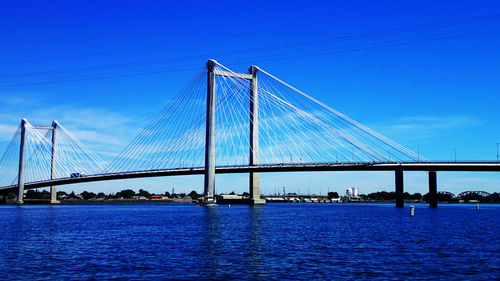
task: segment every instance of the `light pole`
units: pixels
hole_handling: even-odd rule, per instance
[[[499,161],[499,143],[497,142],[496,144],[497,152],[496,156],[497,160],[498,163]]]
[[[454,159],[456,163],[456,149],[457,148],[453,147],[454,153]]]

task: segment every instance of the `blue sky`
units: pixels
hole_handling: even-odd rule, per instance
[[[0,5],[0,152],[4,150],[22,117],[35,124],[49,124],[56,119],[105,159],[112,159],[204,65],[207,59],[212,58],[235,70],[246,71],[249,65],[255,64],[365,125],[415,151],[420,147],[420,153],[431,160],[453,160],[455,147],[458,160],[496,160],[496,143],[500,142],[499,92],[500,56],[500,3],[493,1],[318,1],[312,3],[301,1],[112,1],[4,1]],[[284,185],[290,191],[325,193],[327,189],[342,192],[349,186],[358,186],[363,193],[384,189],[393,190],[393,173],[299,173],[262,175],[263,192],[272,192]],[[122,181],[60,187],[65,190],[119,191],[124,188],[146,188],[153,191],[202,189],[202,177],[193,176]],[[500,175],[493,173],[438,173],[439,189],[457,192],[468,189],[500,191]],[[247,175],[217,176],[218,191],[246,191]],[[405,184],[408,191],[425,193],[427,188],[426,173],[407,173]]]

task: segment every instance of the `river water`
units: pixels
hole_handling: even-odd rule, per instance
[[[253,207],[245,206],[231,206],[201,207],[188,204],[140,204],[26,205],[21,207],[5,205],[0,206],[0,280],[133,280],[142,279],[165,280],[169,279],[200,280],[212,279],[295,280],[342,279],[381,280],[483,280],[500,279],[500,205],[481,205],[477,211],[475,205],[443,204],[437,209],[429,209],[425,204],[416,204],[415,217],[410,217],[409,205],[402,209],[389,204],[323,204],[284,203]]]

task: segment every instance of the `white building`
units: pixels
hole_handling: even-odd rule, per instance
[[[359,198],[359,188],[357,187],[348,187],[346,190],[346,196],[349,198]]]

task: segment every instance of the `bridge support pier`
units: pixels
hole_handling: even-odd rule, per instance
[[[403,171],[402,169],[398,169],[396,170],[395,171],[395,193],[396,207],[404,207],[404,199],[403,195],[404,191],[403,176]]]
[[[437,208],[437,181],[436,172],[434,171],[429,171],[429,207],[432,208]]]
[[[21,133],[20,138],[21,136],[20,145],[19,165],[18,176],[18,185],[17,204],[23,204],[24,202],[24,172],[25,150],[25,143],[26,125],[27,121],[26,119],[22,119],[21,124]]]

